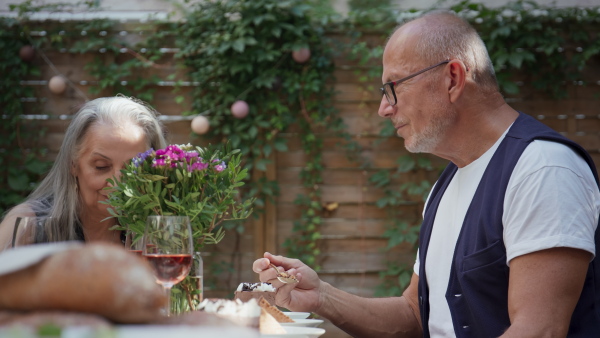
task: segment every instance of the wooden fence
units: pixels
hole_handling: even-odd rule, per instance
[[[412,266],[415,254],[411,245],[402,245],[388,252],[384,251],[388,241],[383,236],[386,220],[386,212],[375,205],[376,200],[382,197],[382,192],[368,182],[369,176],[379,169],[396,167],[396,158],[406,153],[402,140],[396,137],[382,139],[378,136],[383,120],[376,114],[381,98],[377,90],[381,80],[376,78],[368,83],[360,82],[356,73],[363,68],[352,61],[340,56],[336,61],[335,105],[348,127],[348,131],[362,147],[362,156],[371,166],[365,170],[359,162],[350,160],[337,138],[324,132],[324,138],[322,204],[337,202],[340,207],[330,212],[324,212],[319,244],[322,251],[319,261],[322,267],[320,274],[323,280],[350,292],[365,296],[372,296],[374,288],[380,283],[378,272],[386,269],[385,261],[392,260]],[[248,222],[242,234],[229,233],[220,244],[209,249],[205,257],[205,278],[217,277],[216,282],[205,294],[210,297],[231,297],[239,282],[256,281],[256,276],[251,270],[251,263],[267,250],[273,253],[285,254],[282,244],[292,233],[293,221],[299,218],[301,211],[293,202],[298,194],[304,192],[299,174],[306,160],[296,131],[290,129],[287,133],[289,151],[273,155],[273,162],[266,173],[267,178],[278,180],[281,192],[274,204],[267,204],[266,213],[257,220]],[[587,86],[571,83],[566,84],[568,99],[555,100],[535,90],[528,85],[527,76],[517,75],[523,83],[520,94],[507,98],[513,107],[536,117],[551,127],[583,145],[592,155],[596,163],[600,165],[600,115],[597,108],[600,101],[600,60],[595,59],[585,73]],[[36,97],[22,99],[32,103],[26,114],[48,114],[48,119],[40,121],[46,132],[43,143],[49,150],[49,160],[54,157],[61,144],[69,116],[85,101],[72,86],[63,95],[54,95],[48,90],[46,81],[56,73],[38,56],[34,61],[43,69],[40,78],[25,79],[23,85],[36,87]],[[96,81],[86,73],[83,67],[99,54],[73,54],[48,49],[45,54],[58,70],[89,98],[113,95],[117,92],[105,92],[99,95],[89,95],[89,83]],[[177,117],[189,107],[190,87],[185,87],[177,95],[182,94],[188,98],[182,105],[176,104],[171,84],[165,83],[156,89],[151,105],[166,116]],[[207,141],[191,135],[189,120],[177,121],[165,121],[172,143],[193,143],[201,145]],[[402,207],[405,217],[417,225],[423,205],[417,200]],[[435,179],[437,172],[431,171],[406,176],[392,183],[397,185],[410,180]],[[173,67],[148,72],[166,79],[168,74],[181,71]],[[342,332],[326,324],[328,337],[344,336]],[[111,62],[126,60],[130,55],[117,55]],[[442,165],[445,161],[432,157],[434,163]],[[34,120],[24,120],[24,126],[30,125]],[[172,63],[168,53],[165,59]]]

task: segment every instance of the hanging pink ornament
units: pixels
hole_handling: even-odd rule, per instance
[[[22,60],[26,62],[30,62],[34,59],[35,55],[35,50],[33,46],[29,45],[25,45],[20,48],[19,52],[19,56]]]
[[[311,55],[310,49],[308,48],[304,48],[296,50],[295,49],[292,53],[293,58],[296,62],[301,64],[306,62],[310,59]]]
[[[234,102],[232,106],[231,107],[231,112],[233,116],[239,119],[245,118],[249,112],[249,108],[248,104],[244,101],[243,100],[239,100],[235,102]]]
[[[206,117],[202,115],[198,115],[192,119],[191,126],[192,131],[197,134],[202,135],[208,132],[210,125],[209,121]]]
[[[51,92],[58,95],[62,94],[66,89],[67,85],[67,83],[65,79],[61,76],[59,75],[55,75],[57,76],[52,77],[49,82],[48,85]]]

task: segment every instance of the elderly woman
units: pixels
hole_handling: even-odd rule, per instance
[[[23,203],[10,210],[0,225],[0,250],[10,247],[17,217],[51,218],[42,231],[37,230],[32,242],[51,242],[75,240],[88,241],[123,242],[123,236],[120,231],[109,230],[117,221],[109,218],[108,205],[99,202],[106,201],[109,192],[107,178],[120,177],[120,171],[128,160],[150,148],[158,149],[166,147],[163,128],[158,119],[154,110],[136,100],[124,97],[97,98],[87,103],[77,112],[69,126],[55,162],[47,176]]]

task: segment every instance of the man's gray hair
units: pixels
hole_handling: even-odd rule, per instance
[[[447,11],[430,11],[415,19],[421,19],[426,20],[425,28],[419,31],[418,42],[415,48],[416,59],[427,61],[430,65],[444,60],[457,59],[462,61],[466,66],[472,78],[484,92],[498,91],[498,86],[493,65],[485,45],[476,30],[466,21],[453,12]]]

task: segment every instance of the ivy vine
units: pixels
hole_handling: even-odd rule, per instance
[[[277,182],[266,178],[264,174],[275,152],[287,151],[288,135],[283,135],[293,126],[300,127],[296,134],[300,137],[308,162],[301,172],[301,177],[307,193],[298,197],[294,203],[302,206],[303,214],[294,224],[294,234],[284,244],[291,256],[300,258],[312,264],[320,252],[318,246],[321,205],[320,200],[322,133],[327,129],[348,140],[342,121],[332,107],[331,100],[334,94],[331,86],[334,67],[331,58],[332,49],[323,24],[327,21],[315,22],[308,17],[317,8],[315,4],[300,0],[280,1],[272,0],[250,1],[201,2],[190,7],[184,22],[157,22],[135,28],[142,37],[136,45],[130,43],[114,30],[121,25],[113,20],[102,19],[80,22],[49,22],[41,23],[28,20],[28,14],[42,10],[29,1],[15,8],[19,13],[19,27],[23,35],[31,39],[30,32],[37,30],[45,33],[34,38],[39,52],[58,51],[65,53],[94,55],[94,60],[86,65],[85,70],[94,80],[87,84],[91,94],[118,93],[135,96],[151,103],[156,87],[162,79],[148,75],[148,70],[160,69],[166,58],[160,47],[172,46],[180,51],[171,59],[175,66],[186,70],[187,79],[177,79],[174,73],[165,79],[175,81],[175,91],[179,90],[183,82],[193,83],[191,106],[184,114],[191,115],[205,114],[210,119],[211,127],[207,138],[217,142],[229,142],[232,147],[241,149],[254,179],[247,184],[246,198],[255,197],[258,210],[280,193]],[[235,100],[244,100],[250,105],[250,114],[244,119],[235,119],[228,109]],[[306,63],[293,61],[292,52],[307,47],[312,55]],[[184,104],[184,93],[176,96],[175,103]],[[227,224],[240,232],[244,230],[241,225]],[[68,10],[66,6],[54,10]]]
[[[307,162],[301,173],[303,184],[308,192],[294,201],[303,209],[301,218],[294,222],[293,235],[283,243],[290,256],[299,258],[313,265],[320,252],[317,243],[320,236],[320,184],[322,180],[322,137],[318,134],[325,129],[342,134],[344,129],[340,118],[332,107],[331,100],[334,94],[330,85],[334,68],[331,56],[331,49],[324,28],[310,19],[308,13],[313,9],[307,2],[294,0],[286,1],[269,0],[241,1],[226,0],[217,2],[203,2],[196,5],[179,29],[181,51],[178,56],[190,70],[189,77],[200,84],[193,91],[192,114],[208,114],[211,124],[210,137],[229,141],[233,147],[241,149],[247,160],[246,166],[254,172],[252,176],[261,178],[250,183],[250,195],[257,198],[259,208],[279,193],[277,182],[268,180],[261,174],[272,161],[272,153],[287,151],[287,136],[282,134],[294,126],[300,126],[300,131],[296,135],[301,138]],[[250,114],[245,119],[235,119],[228,108],[237,100],[245,100],[250,106]],[[310,49],[310,58],[306,63],[296,62],[292,56],[293,51]]]
[[[20,53],[31,53],[33,49],[26,37],[20,34],[17,20],[9,18],[0,18],[0,62],[0,71],[3,75],[0,84],[0,106],[2,110],[0,114],[0,169],[0,215],[4,213],[7,209],[22,201],[36,185],[40,178],[49,168],[47,161],[43,160],[46,150],[39,141],[44,134],[44,130],[40,129],[28,122],[23,124],[22,117],[25,111],[25,104],[36,106],[35,102],[29,103],[22,101],[22,98],[33,97],[33,89],[19,84],[27,78],[40,75],[40,70],[32,63],[28,56],[24,54],[24,59],[20,58]],[[30,48],[27,52],[24,48]]]
[[[135,96],[152,103],[158,85],[165,80],[174,82],[175,104],[181,104],[187,115],[204,114],[210,119],[211,127],[208,138],[216,142],[229,141],[233,147],[241,149],[254,178],[248,185],[245,198],[256,197],[259,209],[279,194],[277,182],[266,178],[264,174],[277,152],[287,151],[289,136],[300,137],[307,162],[301,173],[305,193],[295,199],[303,213],[294,223],[292,235],[284,244],[290,255],[318,268],[321,216],[322,155],[324,135],[333,131],[358,153],[333,105],[333,58],[335,51],[346,51],[364,66],[358,76],[367,84],[380,81],[382,45],[370,45],[364,38],[365,34],[381,36],[383,41],[395,25],[419,14],[416,10],[401,11],[393,8],[390,1],[350,1],[351,10],[347,18],[342,18],[321,1],[284,0],[225,0],[201,2],[190,7],[183,22],[153,22],[135,27],[138,39],[126,39],[114,30],[124,24],[109,20],[58,23],[29,21],[27,15],[47,8],[27,1],[11,8],[19,13],[18,19],[0,18],[0,68],[5,76],[0,83],[0,103],[3,107],[0,146],[0,211],[18,203],[28,194],[49,166],[43,159],[46,151],[37,141],[44,134],[39,129],[24,128],[21,117],[26,110],[21,98],[34,97],[34,89],[19,84],[22,79],[40,77],[39,68],[18,58],[20,47],[31,44],[41,53],[52,51],[95,55],[95,59],[86,66],[86,72],[96,80],[89,84],[91,94],[120,93]],[[489,8],[481,4],[464,1],[451,8],[472,22],[486,43],[496,70],[501,90],[507,97],[519,95],[522,82],[532,83],[537,90],[551,97],[563,98],[568,94],[567,85],[589,86],[596,83],[584,73],[586,66],[600,54],[600,41],[596,27],[600,21],[600,8],[553,8],[540,6],[528,1],[516,1],[500,7]],[[375,204],[388,212],[388,222],[383,236],[388,239],[387,251],[405,242],[416,246],[419,221],[402,213],[403,206],[421,205],[439,169],[428,156],[410,155],[399,158],[397,168],[375,172],[370,178],[369,183],[382,190],[385,196]],[[377,295],[398,295],[409,282],[412,266],[403,266],[392,260],[381,274],[382,282]],[[235,119],[228,109],[235,100],[244,100],[250,105],[250,113],[245,119]],[[301,48],[310,48],[312,58],[306,63],[295,63],[290,53]],[[182,70],[163,79],[153,74],[166,67],[176,67]],[[384,124],[379,138],[397,137],[389,124]],[[184,82],[193,83],[191,101],[183,90]],[[340,32],[351,39],[345,44],[331,38]],[[165,46],[177,48],[178,54],[168,56],[160,49]],[[414,179],[402,186],[395,182],[408,175]],[[239,224],[228,224],[231,229],[243,231]],[[56,4],[54,10],[69,10],[66,6]],[[45,31],[44,35],[31,35],[35,31]],[[185,81],[178,77],[182,72],[187,74]],[[94,7],[94,1],[82,5]]]
[[[529,83],[541,94],[551,99],[562,99],[567,97],[567,85],[590,86],[597,82],[584,73],[586,66],[600,55],[600,41],[596,27],[600,21],[600,7],[586,8],[581,7],[559,8],[541,6],[531,1],[515,1],[499,7],[490,8],[482,4],[464,1],[450,8],[466,19],[475,27],[486,44],[496,72],[500,89],[508,99],[522,95],[520,88],[525,83]],[[419,198],[422,205],[437,174],[441,168],[433,165],[428,155],[411,154],[397,159],[398,168],[378,171],[370,177],[370,183],[383,190],[384,196],[375,203],[387,211],[388,220],[384,237],[388,239],[387,251],[407,242],[416,248],[418,240],[418,231],[421,221],[402,212],[402,206],[418,203]],[[383,40],[395,26],[418,15],[423,11],[413,10],[403,11],[393,10],[386,1],[381,8],[361,9],[362,1],[357,0],[358,11],[350,13],[349,18],[355,30],[355,37],[359,40],[364,33],[379,35]],[[386,261],[387,269],[380,272],[381,283],[376,290],[376,296],[389,296],[400,295],[409,282],[412,274],[412,265],[401,264],[394,260]],[[354,44],[351,54],[363,65],[369,66],[358,74],[370,89],[369,82],[379,78],[381,71],[380,61],[383,50],[381,45],[373,46],[363,41]],[[423,178],[398,186],[393,185],[394,180],[403,175],[414,175],[419,172]],[[397,137],[391,123],[387,121],[382,124],[380,138]],[[392,15],[381,17],[382,8]]]

